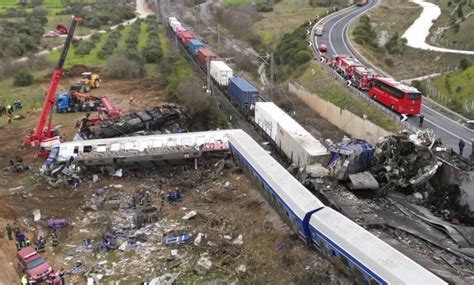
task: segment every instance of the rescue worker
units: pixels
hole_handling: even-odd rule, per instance
[[[35,250],[39,252],[43,252],[45,248],[45,241],[43,237],[41,235],[40,238],[36,241],[35,246]]]
[[[57,235],[55,231],[54,229],[51,235],[52,241],[53,248],[54,247],[58,246],[59,243]]]
[[[20,246],[20,248],[23,248],[25,245],[25,236],[23,232],[19,231],[18,230],[16,237],[17,241]]]
[[[463,150],[465,146],[465,142],[461,139],[459,142],[458,147],[459,145],[459,153],[461,157],[463,154]]]
[[[58,275],[61,279],[61,285],[64,285],[65,283],[65,278],[64,280],[65,272],[65,271],[63,267],[62,266],[58,272]]]
[[[129,104],[132,104],[134,99],[133,96],[130,96],[129,99]]]
[[[8,113],[7,116],[8,124],[11,124],[12,120],[13,117],[11,113]]]
[[[12,240],[13,228],[10,224],[7,224],[6,228],[7,234],[9,240]]]
[[[424,119],[424,115],[420,115],[419,118],[419,127],[422,128],[423,126]]]
[[[23,275],[21,279],[21,285],[28,285],[28,281],[26,275]]]
[[[30,241],[26,236],[25,241],[25,247],[27,247],[31,246],[31,242]]]
[[[21,250],[22,246],[21,248],[21,244],[19,240],[16,240],[16,244],[15,242],[17,250],[17,251]]]

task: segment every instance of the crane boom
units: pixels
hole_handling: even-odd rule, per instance
[[[51,117],[47,118],[50,113],[51,109],[54,104],[54,99],[58,84],[63,72],[63,68],[70,45],[72,41],[74,32],[77,24],[80,20],[81,17],[73,16],[67,36],[60,56],[56,67],[52,75],[50,84],[44,100],[40,116],[37,123],[35,128],[32,134],[25,137],[25,143],[32,147],[39,146],[41,143],[43,141],[53,137],[53,134],[51,128]],[[48,118],[48,123],[46,129],[45,128],[46,121]]]

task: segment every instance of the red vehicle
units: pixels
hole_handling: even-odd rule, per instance
[[[369,89],[371,84],[375,78],[379,77],[379,75],[374,71],[370,69],[368,69],[362,66],[357,66],[359,67],[356,67],[353,73],[352,79],[353,85],[361,90],[367,90]]]
[[[416,115],[420,113],[421,102],[422,100],[422,95],[416,88],[402,84],[403,83],[398,82],[391,78],[375,78],[373,81],[369,90],[368,95],[384,105],[401,114],[412,115]]]
[[[327,48],[326,44],[320,44],[319,49],[320,53],[325,53],[327,52]]]
[[[45,280],[51,272],[52,268],[48,262],[34,249],[31,247],[26,247],[17,252],[17,260],[19,267],[21,271],[27,274],[28,278],[32,278],[37,281]]]
[[[353,75],[354,71],[356,67],[360,67],[363,65],[353,58],[347,57],[344,55],[337,55],[335,59],[335,67],[337,72],[338,72],[346,78],[351,78]]]
[[[362,6],[368,3],[368,0],[356,0],[356,6]]]
[[[208,63],[216,58],[216,56],[213,52],[208,49],[204,48],[202,48],[198,50],[197,56],[197,60],[200,65],[204,68],[207,69]]]
[[[188,46],[188,42],[192,39],[194,39],[194,37],[191,33],[187,32],[182,32],[178,37],[179,41],[186,47]]]

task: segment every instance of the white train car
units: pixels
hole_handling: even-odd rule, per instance
[[[156,160],[170,158],[188,158],[195,157],[202,152],[228,150],[227,136],[228,130],[223,130],[219,131],[198,132],[145,136],[125,137],[102,139],[76,141],[61,143],[52,153],[57,153],[56,158],[57,162],[63,162],[67,161],[72,157],[89,165],[94,165],[115,163],[119,161],[123,163],[150,160]]]
[[[326,148],[297,122],[272,102],[257,102],[255,106],[255,114],[254,118],[255,122],[273,141],[280,150],[294,163],[299,166],[306,166],[315,163],[326,163],[329,157],[329,153]]]
[[[423,267],[341,214],[326,206],[325,208],[312,214],[309,225],[311,238],[316,247],[320,249],[328,258],[343,264],[345,268],[349,269],[358,279],[370,284],[446,284],[447,283]]]
[[[306,241],[308,234],[308,227],[304,227],[305,222],[307,223],[311,213],[325,206],[320,200],[319,200],[302,185],[257,143],[248,134],[241,130],[234,130],[228,134],[229,149],[237,163],[241,166],[244,171],[248,172],[254,180],[262,189],[267,199],[294,228],[301,238]]]

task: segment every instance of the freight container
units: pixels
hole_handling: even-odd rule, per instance
[[[194,39],[194,37],[191,33],[187,32],[183,32],[178,36],[179,40],[183,45],[183,46],[187,47],[190,40],[193,39]]]
[[[258,96],[259,92],[254,86],[244,79],[239,77],[233,77],[229,79],[228,93],[238,105],[242,108],[247,109],[254,109],[250,107],[255,104],[258,100]]]
[[[187,31],[187,29],[183,27],[177,27],[176,30],[176,35],[178,36],[182,33]]]
[[[168,19],[168,23],[171,27],[171,22],[176,21],[178,21],[176,17],[169,17]]]
[[[204,47],[203,43],[200,41],[196,39],[193,39],[189,40],[188,46],[187,48],[191,55],[195,56],[197,54],[198,50]]]
[[[172,27],[173,32],[176,32],[176,29],[183,26],[182,25],[179,21],[172,21],[170,24],[171,29]]]
[[[326,164],[329,158],[329,153],[324,145],[323,145],[292,118],[272,102],[256,102],[255,107],[255,115],[254,119],[256,124],[268,135],[279,149],[295,164],[302,167],[316,163]]]
[[[197,56],[197,60],[200,65],[207,70],[208,61],[210,64],[210,61],[214,60],[216,57],[216,56],[213,52],[208,49],[204,48],[202,48],[198,50]]]
[[[210,66],[210,74],[213,79],[221,86],[228,86],[230,77],[233,77],[233,71],[228,65],[221,61],[211,61]]]

